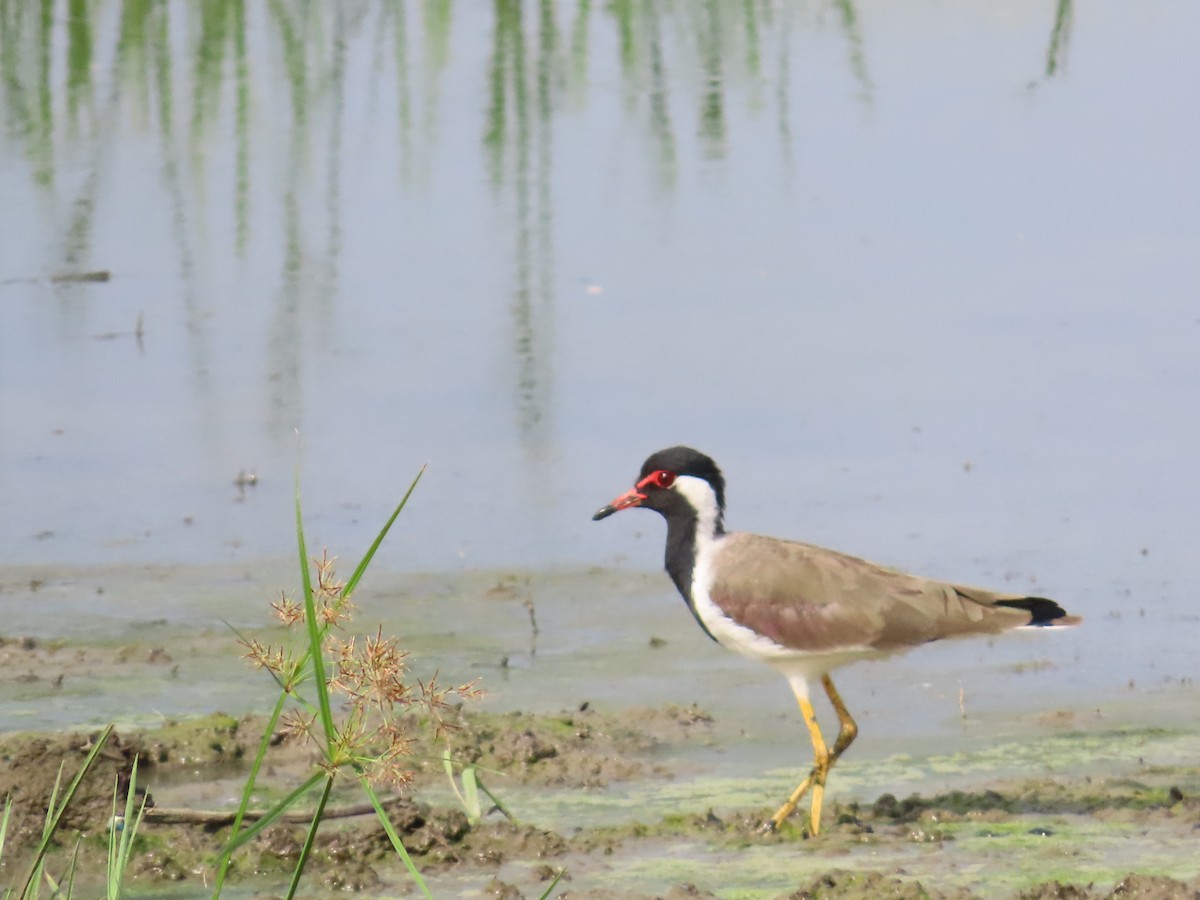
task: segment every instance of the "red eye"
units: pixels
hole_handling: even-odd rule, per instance
[[[637,490],[643,490],[651,486],[663,489],[671,487],[677,477],[675,473],[665,470],[656,470],[639,481],[637,485]]]

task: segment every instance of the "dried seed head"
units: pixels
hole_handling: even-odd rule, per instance
[[[285,593],[281,591],[279,600],[272,602],[272,607],[275,611],[276,615],[285,626],[290,627],[303,621],[304,615],[303,607],[297,603]]]

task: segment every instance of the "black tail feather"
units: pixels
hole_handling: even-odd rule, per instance
[[[1007,607],[1019,609],[1029,612],[1031,616],[1030,626],[1071,625],[1081,621],[1076,617],[1070,615],[1056,602],[1047,598],[1035,597],[1027,597],[1013,600],[1001,600],[996,602],[997,606]]]

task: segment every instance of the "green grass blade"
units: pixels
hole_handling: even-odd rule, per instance
[[[450,748],[447,747],[443,752],[442,758],[444,769],[453,792],[461,805],[466,806],[466,801],[458,786],[454,771]]]
[[[342,596],[349,597],[362,577],[388,532],[408,501],[428,466],[422,466],[401,500],[386,523],[378,534],[367,552],[342,590]]]
[[[548,900],[556,886],[565,875],[567,870],[564,866],[559,871],[554,879],[540,897],[539,900]]]
[[[286,897],[290,900],[294,897],[307,861],[311,853],[319,826],[332,788],[334,778],[333,774],[327,774],[325,786],[315,811],[303,846],[300,853]]]
[[[63,896],[71,899],[74,895],[74,889],[75,877],[78,867],[79,850],[82,843],[82,835],[76,841],[71,860],[68,865],[66,876],[66,884]]]
[[[286,693],[281,693],[265,729],[256,755],[253,761],[231,829],[229,841],[219,858],[218,868],[214,885],[214,898],[219,897],[228,869],[233,851],[230,845],[239,833],[244,815],[248,808],[261,767],[279,719],[282,713],[287,697]]]
[[[319,717],[326,740],[326,754],[331,753],[335,738],[335,726],[331,708],[322,643],[323,630],[318,623],[307,551],[303,530],[299,476],[297,471],[295,490],[296,525],[309,647],[319,708]]]
[[[477,785],[476,774],[474,766],[466,766],[462,774],[463,792],[465,800],[465,807],[469,822],[473,825],[478,823],[482,817],[482,812]]]
[[[28,872],[17,896],[24,898],[29,896],[30,888],[38,877],[43,860],[61,820],[63,814],[75,795],[82,780],[94,765],[113,730],[113,726],[110,722],[97,736],[89,753],[63,796],[61,803],[57,802],[57,783],[47,813],[47,819],[42,838],[36,850]]]
[[[479,767],[472,765],[463,766],[461,792],[454,774],[454,766],[449,747],[443,751],[442,757],[443,765],[453,792],[473,825],[483,818],[482,804],[479,797],[480,791],[490,799],[495,809],[511,821],[515,822],[514,817],[495,795],[484,784],[478,774]]]
[[[122,895],[121,885],[132,853],[134,842],[141,825],[145,810],[145,797],[143,796],[140,807],[135,808],[137,801],[137,757],[133,762],[121,820],[122,827],[117,829],[117,804],[119,785],[119,778],[114,786],[113,810],[114,814],[109,833],[109,846],[107,880],[109,900],[118,900]]]
[[[394,849],[423,895],[430,900],[434,899],[411,857],[403,845],[378,797],[371,786],[365,774],[359,772],[359,780],[364,790],[375,809],[377,815]]]
[[[511,822],[516,822],[515,818],[511,813],[501,802],[496,795],[488,789],[481,779],[476,776],[478,788],[489,798],[494,808],[502,814],[505,818]]]
[[[11,812],[12,799],[11,794],[5,798],[4,810],[0,822],[0,861],[2,861],[9,821]]]
[[[235,837],[231,838],[222,852],[223,856],[231,854],[254,838],[265,829],[276,822],[283,813],[306,793],[312,790],[323,778],[329,777],[323,770],[319,770],[279,802],[261,818],[256,821]]]
[[[120,784],[119,774],[114,780],[114,785],[112,795],[112,816],[109,823],[106,873],[107,873],[106,885],[108,898],[119,896],[119,882],[115,881],[116,862],[118,852],[117,848],[120,838],[120,832],[123,828],[124,820],[120,822],[122,828],[118,828],[118,804]]]
[[[453,792],[466,813],[469,822],[473,825],[479,822],[482,817],[482,810],[479,798],[478,782],[475,767],[471,765],[461,766],[462,770],[461,780],[462,786],[460,791],[458,780],[455,775],[450,749],[446,747],[442,756],[443,765]]]

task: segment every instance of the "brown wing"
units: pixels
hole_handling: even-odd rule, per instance
[[[802,543],[740,533],[728,535],[717,557],[720,573],[709,592],[714,603],[735,621],[787,647],[808,652],[821,652],[858,648],[892,651],[934,640],[963,635],[996,633],[1027,624],[1037,618],[1021,595],[1004,594],[917,577],[844,554]],[[1026,609],[998,604],[1021,603]],[[1041,601],[1059,610],[1051,601]]]

